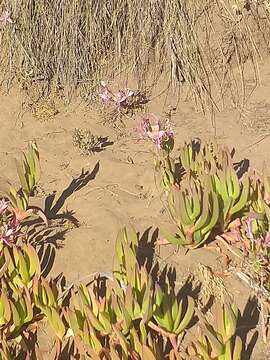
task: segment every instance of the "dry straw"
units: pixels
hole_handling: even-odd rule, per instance
[[[26,89],[34,85],[38,87],[43,96],[51,92],[53,87],[62,90],[68,100],[75,92],[88,100],[101,79],[130,74],[138,80],[140,87],[166,78],[165,88],[172,86],[176,88],[185,85],[196,103],[202,110],[222,106],[223,96],[229,92],[235,104],[245,97],[245,65],[248,61],[252,66],[254,79],[257,79],[257,59],[268,49],[269,29],[268,1],[241,0],[79,0],[0,0],[0,11],[9,11],[14,23],[1,26],[0,33],[1,50],[0,55],[0,69],[2,85],[9,88],[15,79]]]

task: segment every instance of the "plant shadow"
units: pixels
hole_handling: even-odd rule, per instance
[[[245,360],[251,359],[251,356],[255,346],[258,339],[259,334],[258,330],[254,331],[248,343],[247,340],[250,332],[257,328],[260,316],[260,313],[258,309],[258,301],[255,296],[249,298],[245,307],[242,315],[239,320],[237,327],[238,331],[237,335],[238,334],[242,340],[243,344],[247,344],[243,350],[242,355],[242,359]]]
[[[158,283],[161,288],[165,291],[167,291],[171,289],[176,292],[179,299],[185,297],[190,296],[197,300],[198,300],[202,284],[198,283],[194,284],[194,276],[189,276],[187,280],[183,284],[180,289],[176,284],[176,268],[167,264],[161,269],[160,264],[155,255],[155,244],[159,236],[159,228],[155,228],[151,233],[152,227],[149,227],[142,235],[138,234],[139,240],[139,244],[137,257],[138,263],[142,266],[146,266],[147,271],[151,274],[153,281]],[[213,306],[214,298],[211,296],[206,305],[204,306],[205,312]]]
[[[145,230],[143,234],[137,233],[137,235],[139,239],[139,244],[138,249],[137,258],[139,265],[143,266],[144,264],[146,267],[148,272],[150,272],[153,270],[155,253],[155,242],[156,242],[158,238],[159,232],[157,228],[151,233],[152,227],[150,227]]]
[[[48,196],[45,200],[45,208],[44,212],[49,222],[49,227],[44,227],[44,223],[39,220],[33,220],[25,222],[26,228],[30,229],[27,232],[29,242],[37,248],[38,254],[40,259],[43,276],[47,276],[50,272],[54,263],[56,254],[56,250],[62,248],[67,232],[74,228],[79,227],[79,222],[75,216],[75,212],[68,210],[60,212],[66,201],[70,196],[84,187],[92,180],[94,180],[99,170],[99,162],[97,162],[94,168],[91,172],[82,170],[82,171],[79,177],[72,180],[68,187],[64,190],[58,199],[54,203],[56,192]]]
[[[99,162],[97,162],[94,168],[91,172],[87,171],[85,172],[83,168],[79,177],[72,180],[68,187],[64,190],[60,196],[56,201],[54,205],[53,204],[56,196],[56,192],[49,195],[45,200],[45,214],[49,220],[65,216],[62,214],[58,214],[64,205],[66,201],[71,195],[80,190],[84,187],[92,180],[94,180],[100,168]]]
[[[97,145],[93,147],[92,152],[94,153],[98,153],[104,151],[108,146],[112,146],[114,143],[113,141],[109,141],[109,139],[106,135],[106,137],[101,137],[97,140],[99,140]]]
[[[246,172],[248,172],[250,164],[250,162],[249,160],[245,158],[237,163],[234,163],[233,165],[239,179],[241,179]]]

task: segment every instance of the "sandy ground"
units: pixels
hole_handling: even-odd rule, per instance
[[[136,114],[133,118],[125,119],[125,136],[121,137],[111,127],[102,124],[99,111],[78,103],[59,108],[59,114],[50,120],[41,122],[29,112],[21,114],[22,94],[13,89],[9,95],[1,95],[0,106],[0,120],[1,124],[0,139],[0,164],[1,168],[0,183],[2,187],[9,181],[18,185],[14,160],[26,147],[29,140],[36,140],[40,151],[42,171],[39,196],[34,201],[47,211],[53,218],[58,219],[59,231],[49,231],[42,240],[41,250],[44,262],[49,262],[48,269],[53,276],[64,271],[68,283],[76,282],[95,272],[109,272],[111,268],[115,240],[118,230],[126,224],[131,224],[139,231],[145,242],[155,238],[158,228],[169,221],[154,182],[152,145],[144,142],[137,142],[134,130],[138,125],[143,114]],[[269,67],[266,61],[261,68],[261,85],[253,92],[242,110],[241,120],[239,111],[228,106],[216,115],[216,132],[218,141],[236,149],[238,159],[249,159],[250,165],[262,169],[263,161],[269,161],[270,116],[269,83]],[[167,247],[158,250],[149,244],[143,251],[147,251],[146,257],[154,254],[161,262],[175,267],[177,281],[180,283],[197,269],[199,263],[219,270],[218,254],[208,249],[199,249],[185,255],[183,251],[173,254],[173,248]],[[214,136],[214,130],[210,119],[195,111],[194,107],[189,102],[180,102],[172,118],[177,140],[176,146],[193,137],[210,138]],[[105,136],[113,143],[97,154],[83,157],[72,144],[72,135],[74,128],[90,129],[94,134]],[[232,274],[228,280],[229,290],[234,296],[240,307],[246,311],[246,321],[243,325],[257,325],[256,304],[247,301],[250,295],[249,289]],[[163,98],[156,98],[147,105],[147,111],[161,116],[166,109]],[[267,349],[258,341],[254,351],[245,358],[257,359],[268,359]],[[70,222],[71,214],[74,221]]]

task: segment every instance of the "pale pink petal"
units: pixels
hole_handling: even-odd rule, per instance
[[[111,97],[107,94],[99,94],[99,96],[100,96],[102,100],[106,102],[111,101]]]

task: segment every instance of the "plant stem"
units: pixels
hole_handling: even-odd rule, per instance
[[[178,349],[176,337],[176,335],[160,328],[159,326],[155,324],[151,321],[146,324],[152,329],[160,334],[165,337],[169,338],[170,341],[174,349],[175,350],[177,351]]]

